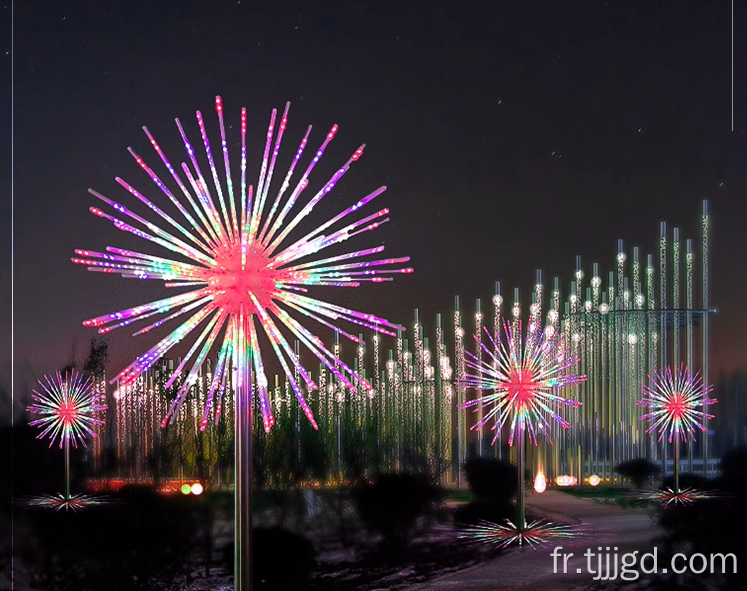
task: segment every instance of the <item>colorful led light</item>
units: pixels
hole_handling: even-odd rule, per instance
[[[74,371],[63,378],[59,372],[52,378],[44,375],[44,382],[40,381],[41,391],[34,390],[31,395],[34,404],[28,407],[27,411],[33,414],[41,415],[41,418],[31,421],[29,425],[43,428],[37,439],[50,436],[50,448],[58,439],[60,449],[67,443],[77,448],[79,442],[86,448],[86,435],[96,436],[93,427],[103,423],[103,420],[96,418],[96,414],[105,410],[106,406],[101,400],[101,395],[94,391],[92,382]]]
[[[705,386],[699,373],[694,375],[682,364],[675,373],[668,367],[661,373],[655,371],[653,377],[650,377],[651,385],[643,385],[643,399],[636,403],[650,410],[639,419],[650,420],[651,424],[647,432],[659,431],[659,442],[668,434],[668,441],[695,439],[695,429],[705,432],[706,428],[703,424],[704,419],[711,419],[713,415],[706,414],[700,409],[707,405],[715,404],[718,400],[707,397],[712,390],[712,386]]]
[[[412,272],[412,268],[390,268],[408,261],[409,257],[368,260],[360,258],[384,251],[382,246],[319,258],[320,252],[389,221],[386,208],[355,221],[337,224],[384,192],[383,186],[299,238],[287,239],[363,153],[362,145],[292,218],[292,209],[309,183],[309,176],[339,128],[333,126],[292,190],[290,180],[307,144],[310,126],[271,205],[267,207],[271,181],[288,115],[288,103],[275,133],[277,110],[273,110],[267,132],[265,148],[256,189],[246,184],[246,109],[241,112],[241,185],[237,196],[232,180],[223,118],[224,106],[219,96],[215,105],[220,127],[226,185],[222,185],[201,113],[196,114],[210,172],[205,176],[179,119],[177,125],[190,162],[181,164],[181,175],[166,157],[148,130],[143,129],[185,199],[177,198],[140,156],[129,149],[136,161],[185,219],[175,220],[126,182],[116,179],[128,192],[151,209],[161,220],[158,226],[93,190],[89,191],[115,211],[118,218],[92,207],[94,215],[110,220],[115,227],[155,244],[178,256],[180,260],[110,247],[103,253],[79,249],[72,261],[94,271],[117,273],[124,277],[163,280],[166,287],[189,290],[170,297],[85,321],[84,325],[98,328],[100,334],[147,318],[151,323],[134,334],[143,334],[182,315],[181,324],[112,380],[123,386],[134,384],[138,377],[175,346],[189,338],[193,343],[165,387],[170,387],[186,367],[187,373],[163,422],[174,421],[213,345],[220,342],[218,357],[205,404],[201,427],[205,428],[212,409],[217,423],[223,393],[232,370],[252,366],[265,431],[269,431],[274,422],[260,347],[260,331],[265,334],[308,420],[317,427],[300,385],[302,381],[310,391],[318,388],[297,358],[288,339],[293,338],[303,343],[340,382],[355,391],[356,384],[370,391],[373,387],[321,344],[321,340],[301,324],[302,317],[314,321],[358,342],[358,338],[339,329],[338,322],[344,321],[393,336],[404,328],[376,316],[341,307],[307,295],[309,287],[358,287],[363,281],[379,282],[392,280],[391,274]]]
[[[528,546],[534,549],[541,546],[545,546],[551,542],[565,538],[574,538],[579,536],[585,531],[583,526],[569,525],[557,525],[545,520],[532,521],[523,528],[519,528],[509,520],[505,520],[505,526],[481,520],[477,525],[465,528],[459,532],[458,537],[480,544],[494,545],[498,548],[505,548],[511,545]]]
[[[36,496],[20,500],[21,505],[34,509],[42,509],[58,511],[80,511],[89,507],[112,504],[109,498],[102,496],[94,496],[83,494],[77,494],[66,496],[59,494],[54,495],[48,495]]]
[[[656,490],[645,493],[637,497],[642,501],[652,501],[660,503],[664,506],[673,505],[690,505],[698,501],[705,500],[724,499],[728,496],[716,490],[701,490],[693,488],[680,489],[676,492],[671,488],[668,487],[662,490]]]
[[[526,431],[533,442],[537,445],[537,433],[541,432],[550,441],[548,418],[550,418],[566,429],[571,425],[552,408],[560,406],[580,406],[580,402],[559,396],[555,393],[556,389],[575,385],[586,380],[585,376],[575,375],[570,371],[577,362],[566,345],[560,332],[546,331],[542,329],[528,330],[524,339],[521,333],[521,322],[518,322],[518,331],[515,335],[510,324],[507,320],[504,324],[504,338],[498,343],[486,329],[489,345],[480,343],[484,355],[481,359],[467,351],[465,364],[475,373],[467,375],[464,381],[467,386],[482,392],[487,392],[477,399],[464,403],[465,408],[475,406],[488,410],[473,428],[479,429],[493,420],[494,443],[503,425],[510,420],[509,445],[513,445],[516,428]],[[534,325],[530,317],[529,327]]]

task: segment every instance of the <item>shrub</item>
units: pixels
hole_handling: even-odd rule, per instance
[[[615,467],[615,471],[624,478],[631,480],[636,488],[642,488],[652,478],[661,472],[660,466],[644,458],[636,458],[620,463]]]
[[[516,495],[518,485],[517,470],[516,466],[506,461],[487,457],[473,457],[466,461],[463,468],[471,491],[477,500],[508,501]]]
[[[454,515],[455,522],[466,524],[475,524],[481,521],[486,521],[494,523],[501,523],[507,519],[513,520],[516,516],[516,510],[513,499],[517,492],[518,484],[517,467],[507,461],[485,457],[473,457],[466,461],[463,468],[471,491],[474,498],[470,503],[455,510]]]
[[[315,551],[312,543],[305,537],[280,527],[253,528],[252,547],[253,559],[252,570],[253,588],[259,591],[291,591],[302,588],[315,566]],[[234,567],[234,543],[225,546],[223,557],[226,568],[233,573]]]
[[[747,490],[747,448],[735,448],[726,452],[721,459],[720,468],[720,478],[721,486],[727,490],[737,492]]]
[[[385,547],[395,552],[405,548],[409,542],[414,525],[419,517],[429,512],[433,504],[440,499],[440,489],[431,483],[426,476],[406,473],[390,473],[379,476],[373,484],[365,484],[356,490],[354,496],[360,516],[370,531],[376,531],[382,535]]]
[[[712,498],[702,499],[688,505],[672,504],[661,508],[659,515],[659,524],[664,532],[664,559],[669,560],[677,551],[692,556],[699,553],[715,561],[714,571],[706,578],[687,571],[671,581],[679,589],[692,589],[721,588],[735,591],[747,589],[747,578],[743,569],[733,572],[734,567],[745,562],[745,551],[739,541],[739,533],[747,529],[747,449],[731,449],[722,457],[720,478],[712,482],[702,479],[685,484],[680,476],[682,486],[694,486],[700,489],[714,489],[721,494]],[[722,556],[727,557],[724,564],[726,572],[722,573]]]
[[[192,553],[196,531],[194,516],[194,499],[160,495],[149,489],[140,487],[123,490],[116,503],[87,509],[80,512],[58,512],[38,511],[29,513],[30,523],[42,548],[41,554],[28,558],[35,561],[37,581],[43,589],[101,591],[150,591],[169,588],[174,579],[184,572],[183,568]]]

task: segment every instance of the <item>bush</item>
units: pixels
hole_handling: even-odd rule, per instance
[[[700,479],[683,485],[707,490],[714,489],[720,494],[712,498],[701,499],[689,505],[669,505],[661,508],[659,515],[659,524],[664,532],[664,559],[668,560],[675,553],[680,552],[690,556],[700,553],[708,557],[715,557],[714,571],[706,578],[687,572],[678,576],[676,582],[677,588],[690,589],[720,588],[735,590],[747,590],[747,580],[744,569],[733,572],[734,563],[731,558],[726,561],[726,573],[721,572],[722,566],[719,554],[726,556],[733,554],[738,564],[743,564],[746,557],[738,535],[747,528],[747,449],[732,449],[724,455],[721,462],[721,477],[713,482]]]
[[[507,519],[514,520],[516,516],[516,509],[513,500],[518,490],[518,480],[517,467],[508,462],[494,458],[482,457],[473,457],[466,461],[463,468],[471,491],[474,498],[470,503],[457,509],[453,515],[456,522],[466,524],[475,524],[482,520],[494,523],[501,523]]]
[[[518,486],[517,467],[507,461],[485,457],[473,457],[466,461],[463,468],[472,494],[479,500],[498,502],[499,501],[510,501],[516,494]]]
[[[302,588],[315,566],[315,551],[312,543],[306,538],[300,535],[279,527],[257,528],[253,529],[252,547],[253,559],[252,570],[253,588],[259,591],[291,591]],[[223,555],[225,566],[232,573],[234,569],[234,543],[226,545]]]
[[[26,557],[34,568],[39,586],[43,589],[101,591],[150,591],[169,588],[175,578],[182,574],[192,552],[196,533],[194,498],[160,495],[150,489],[139,487],[123,490],[116,504],[87,508],[80,512],[60,511],[35,511],[28,514],[30,525],[41,545],[41,552],[33,556]]]
[[[619,463],[614,470],[624,478],[631,480],[636,488],[643,488],[648,481],[661,472],[660,466],[644,458],[638,458]]]
[[[354,495],[359,514],[370,531],[375,531],[381,534],[386,548],[397,553],[408,545],[414,525],[419,517],[429,512],[433,504],[440,499],[440,489],[431,483],[426,476],[406,473],[389,473],[381,475],[373,484],[366,484],[358,488]]]
[[[735,448],[726,452],[721,459],[720,468],[720,478],[721,486],[727,490],[737,492],[747,490],[747,448]]]

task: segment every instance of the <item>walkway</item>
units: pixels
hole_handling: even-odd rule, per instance
[[[593,532],[578,539],[559,540],[557,546],[562,546],[562,552],[574,554],[567,562],[567,572],[563,574],[563,557],[557,558],[557,572],[554,572],[553,546],[535,549],[525,547],[510,549],[495,559],[461,571],[455,572],[408,589],[412,591],[579,591],[601,581],[594,581],[594,575],[587,572],[587,558],[582,555],[589,549],[596,552],[598,547],[610,547],[610,554],[616,546],[619,555],[637,550],[640,554],[653,552],[654,545],[653,540],[659,532],[649,514],[641,510],[625,509],[575,497],[561,492],[550,490],[540,495],[534,494],[527,498],[527,506],[535,509],[535,513],[554,515],[566,522],[587,524],[583,528]],[[590,566],[596,571],[596,557]]]

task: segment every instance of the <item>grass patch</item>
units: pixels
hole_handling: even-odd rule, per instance
[[[463,490],[454,489],[444,491],[444,495],[443,497],[444,501],[451,502],[467,503],[473,501],[473,496],[471,492]]]
[[[588,486],[576,487],[560,487],[555,490],[581,498],[587,498],[605,504],[619,506],[625,508],[639,508],[641,503],[637,501],[635,492],[631,488],[616,486],[603,486],[593,487]]]

